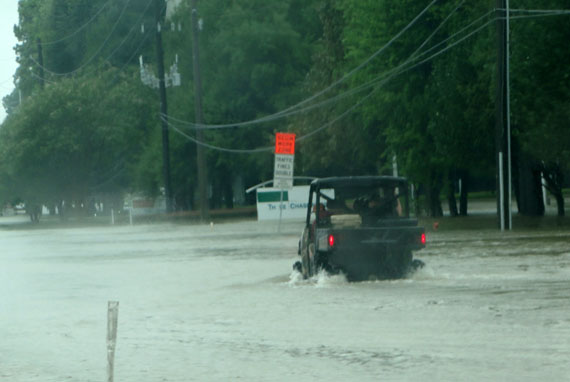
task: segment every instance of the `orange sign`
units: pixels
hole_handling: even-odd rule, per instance
[[[295,151],[295,133],[276,133],[276,137],[275,154],[285,154],[294,155]]]

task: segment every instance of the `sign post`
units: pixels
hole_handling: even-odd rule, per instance
[[[295,144],[295,133],[276,133],[275,157],[274,174],[273,187],[281,189],[281,196],[279,206],[280,211],[279,226],[279,232],[280,230],[282,211],[283,193],[285,189],[292,189],[293,185],[294,162]]]
[[[275,157],[274,176],[274,188],[291,189],[293,186],[294,161],[295,145],[295,134],[291,133],[276,133]]]
[[[117,336],[118,313],[119,301],[109,301],[108,304],[107,336],[107,357],[108,361],[107,366],[107,382],[114,382],[114,361]]]

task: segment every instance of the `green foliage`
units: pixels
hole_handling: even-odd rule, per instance
[[[32,198],[46,203],[60,200],[81,201],[92,194],[128,189],[133,166],[146,146],[148,131],[154,118],[149,111],[148,98],[136,79],[124,77],[113,85],[108,84],[116,78],[116,71],[102,68],[96,76],[65,80],[49,86],[40,94],[30,97],[4,124],[0,131],[2,163],[8,164],[4,169],[13,183],[13,190],[25,198]]]
[[[495,2],[437,2],[408,30],[383,50],[379,51],[430,3],[407,0],[212,0],[199,2],[198,13],[203,25],[199,35],[205,124],[239,123],[276,113],[322,90],[329,90],[303,106],[325,103],[292,117],[250,126],[204,132],[206,143],[227,148],[246,149],[272,146],[275,131],[292,131],[298,134],[296,174],[317,176],[391,173],[392,157],[396,155],[400,172],[433,195],[450,186],[447,179],[461,172],[493,179],[494,169],[496,54],[496,30],[493,22],[460,44],[454,34],[495,7]],[[83,198],[94,193],[134,190],[155,194],[162,188],[162,147],[157,93],[139,83],[137,57],[140,53],[155,71],[155,0],[20,0],[20,23],[15,29],[19,65],[16,90],[3,100],[9,116],[0,129],[0,191],[5,199],[20,196],[54,200]],[[549,168],[569,169],[570,80],[566,65],[570,32],[567,15],[552,17],[512,19],[511,91],[513,132],[522,149]],[[183,86],[167,90],[170,121],[192,137],[196,133],[175,120],[195,121],[190,0],[184,0],[170,21],[182,27],[180,32],[162,27],[166,69],[178,58]],[[216,206],[231,205],[231,184],[238,177],[248,186],[272,178],[272,152],[244,155],[207,149],[208,171]],[[194,206],[196,179],[196,144],[170,129],[172,189],[178,205],[187,208]],[[510,7],[560,9],[567,6],[563,0],[513,0]],[[398,65],[417,62],[444,48],[451,49],[399,74]],[[493,16],[486,16],[468,32]],[[145,34],[140,33],[141,22],[145,25]],[[38,63],[43,54],[43,69]]]
[[[215,1],[199,2],[199,14],[204,26],[199,35],[203,97],[204,121],[209,124],[239,122],[251,120],[283,109],[301,97],[302,90],[299,86],[310,67],[311,44],[318,34],[312,24],[316,16],[312,6],[315,1],[258,1],[240,2]],[[272,156],[270,152],[251,155],[233,154],[207,149],[208,172],[215,188],[227,188],[235,177],[241,177],[248,186],[272,177]],[[169,91],[170,114],[180,120],[195,121],[193,101],[193,78],[191,48],[191,33],[173,33],[167,35],[166,44],[171,56],[166,59],[167,64],[174,59],[172,52],[177,52],[180,57],[183,87]],[[281,131],[288,129],[284,121],[278,123],[267,123],[244,128],[236,128],[204,132],[204,140],[210,144],[226,148],[249,149],[272,146],[274,130]],[[173,154],[183,158],[183,162],[173,162],[173,172],[178,184],[187,190],[193,187],[195,173],[194,145],[178,134],[173,134]],[[173,21],[182,25],[184,30],[190,30],[191,11],[186,3],[182,3]],[[194,136],[194,131],[185,130],[187,134]]]
[[[567,15],[566,16],[513,20],[511,37],[512,89],[512,125],[525,150],[538,159],[557,164],[570,171],[570,129],[567,124],[570,119],[570,74],[567,67],[568,55],[568,42],[570,38],[570,29]],[[565,1],[555,0],[541,1],[540,7],[551,9],[563,9],[569,4]],[[526,8],[538,6],[535,2],[520,0],[518,6]]]

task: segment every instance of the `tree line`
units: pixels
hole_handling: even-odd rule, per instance
[[[49,206],[85,205],[97,199],[117,208],[126,192],[142,192],[153,197],[163,192],[161,121],[158,92],[141,83],[139,57],[156,70],[157,5],[167,68],[178,59],[182,86],[167,89],[173,205],[179,210],[197,209],[196,128],[203,127],[211,208],[233,208],[234,204],[253,203],[251,194],[244,199],[244,188],[272,178],[274,133],[281,130],[298,134],[295,175],[314,176],[392,174],[393,165],[414,184],[426,213],[435,216],[442,214],[442,195],[452,214],[467,215],[467,192],[495,188],[495,105],[497,74],[497,42],[495,1],[331,0],[214,0],[198,2],[204,125],[195,127],[190,0],[183,0],[167,14],[165,0],[20,0],[18,25],[14,28],[19,66],[15,74],[15,90],[2,101],[8,114],[0,129],[0,197],[5,203],[20,199]],[[570,84],[567,67],[570,15],[546,15],[529,9],[564,9],[563,0],[512,0],[511,5],[511,107],[513,139],[513,186],[521,214],[543,215],[541,178],[557,201],[559,214],[564,214],[562,189],[570,169]]]

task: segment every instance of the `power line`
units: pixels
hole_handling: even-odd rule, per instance
[[[168,117],[178,123],[196,129],[218,129],[243,127],[270,122],[302,113],[336,102],[367,89],[374,85],[376,81],[398,70],[407,63],[426,55],[444,44],[460,35],[497,10],[497,9],[490,10],[457,32],[416,56],[417,52],[428,42],[443,25],[457,10],[465,1],[461,1],[458,5],[423,43],[416,50],[408,59],[408,60],[399,66],[390,70],[384,74],[369,82],[328,99],[302,108],[295,107],[302,104],[317,97],[322,93],[317,93],[306,100],[286,109],[270,115],[253,120],[243,122],[222,124],[198,124],[169,116]],[[537,17],[555,15],[561,15],[570,13],[570,11],[556,10],[542,10],[543,15],[537,14],[529,16],[515,16],[510,18]],[[483,28],[499,18],[496,17],[489,20],[483,25],[478,28],[477,31]],[[531,12],[531,10],[513,10],[516,12],[524,11]],[[469,34],[466,38],[470,37],[473,34]],[[427,62],[425,60],[420,63]],[[327,88],[331,88],[334,84]]]
[[[327,122],[318,128],[307,134],[297,138],[297,141],[302,141],[309,138],[317,133],[330,127],[335,123],[343,118],[360,106],[378,90],[383,85],[390,81],[391,79],[427,62],[449,50],[485,28],[498,18],[493,18],[477,28],[473,31],[446,47],[438,51],[425,59],[407,67],[403,67],[410,62],[408,60],[390,71],[390,75],[386,76],[386,73],[368,82],[365,87],[371,87],[376,86],[373,90],[349,108],[332,120]],[[186,134],[169,122],[169,126],[177,133],[196,143],[205,147],[219,151],[233,153],[238,153],[242,154],[264,152],[273,150],[273,146],[253,149],[230,149],[208,144]],[[466,29],[464,28],[458,33],[461,33]],[[479,21],[483,18],[481,17],[475,21]],[[491,13],[487,12],[483,17]],[[424,53],[417,57],[421,57]]]
[[[32,77],[39,79],[41,81],[42,81],[46,82],[50,84],[54,84],[55,82],[42,77],[41,76],[36,74],[32,71],[29,73],[33,76]]]
[[[118,46],[115,48],[105,60],[109,61],[111,57],[113,57],[118,50],[122,47],[129,37],[138,26],[146,13],[148,10],[153,1],[154,0],[149,0],[142,13],[138,20],[135,22],[131,28],[128,33]]]
[[[64,41],[73,37],[92,23],[97,17],[107,6],[109,4],[113,1],[109,0],[105,3],[101,7],[88,21],[73,32],[65,37],[58,39],[58,40],[40,43],[41,46],[47,46],[56,44]]]
[[[104,61],[109,62],[110,59],[126,41],[138,25],[148,9],[153,0],[149,0],[143,12],[136,23],[134,23],[129,32],[119,45]],[[125,62],[118,70],[118,72],[122,72],[126,67],[140,51],[145,42],[149,39],[150,34],[145,34],[129,58]],[[54,83],[53,81],[49,81],[45,78],[31,72],[33,76],[39,79],[47,82]],[[87,74],[96,72],[98,70],[95,68],[88,72],[84,72]],[[37,64],[41,67],[33,57],[30,57],[32,61]],[[73,74],[80,69],[62,75]],[[115,79],[117,79],[119,73],[116,74]]]
[[[516,19],[536,18],[539,17],[559,16],[564,15],[570,15],[570,11],[566,12],[559,12],[547,13],[530,15],[512,16],[510,18],[511,20]]]
[[[437,32],[459,8],[465,1],[461,1],[459,4],[440,24],[423,42],[403,63],[396,67],[391,69],[368,82],[346,91],[328,99],[318,102],[300,109],[293,110],[288,112],[282,111],[253,121],[234,124],[204,125],[186,121],[170,116],[168,118],[180,124],[196,129],[218,129],[242,127],[269,122],[306,112],[321,107],[331,104],[368,89],[373,86],[379,81],[403,68],[409,63],[427,54],[448,41],[456,37],[493,12],[489,11],[456,33],[418,55],[417,52],[430,41]]]
[[[266,122],[271,120],[278,116],[285,114],[301,106],[310,102],[321,95],[326,93],[335,87],[347,80],[367,65],[371,61],[383,52],[389,47],[403,34],[417,22],[438,0],[432,0],[414,19],[379,49],[364,61],[345,75],[340,79],[332,83],[332,84],[306,99],[279,112],[254,120],[230,124],[214,124],[210,125],[200,124],[200,126],[221,128],[226,127],[235,127]]]
[[[30,59],[37,65],[44,70],[54,76],[64,76],[74,74],[78,72],[89,64],[98,56],[101,51],[105,46],[117,27],[125,12],[127,7],[131,0],[127,0],[118,18],[111,29],[111,30],[103,42],[94,54],[85,62],[75,69],[71,71],[64,73],[60,73],[54,72],[46,68],[39,63],[30,55]]]
[[[537,14],[544,13],[565,14],[570,14],[570,9],[558,9],[560,10],[552,9],[516,9],[510,8],[510,13],[539,13]],[[502,8],[498,8],[498,10],[506,11],[506,9]]]
[[[208,144],[204,142],[200,141],[193,137],[185,133],[172,124],[170,121],[165,120],[169,127],[177,133],[181,135],[191,141],[201,146],[219,151],[240,154],[246,154],[264,152],[273,150],[274,148],[273,146],[253,149],[230,149]]]
[[[150,36],[150,34],[146,34],[144,38],[140,41],[139,45],[136,47],[132,54],[123,65],[119,70],[119,72],[123,71],[125,68],[133,59],[140,51],[144,44]],[[153,0],[151,0],[152,3]]]
[[[125,69],[133,59],[136,55],[137,56],[145,42],[147,41],[151,34],[145,34],[145,37],[141,39],[137,47],[136,47],[131,55],[120,68],[119,67],[112,82],[113,83],[116,81],[122,71],[126,70]],[[34,77],[38,79],[46,82],[50,84],[55,84],[55,81],[51,81],[44,77],[39,76],[32,71],[30,74]],[[96,70],[91,71],[95,72]]]

